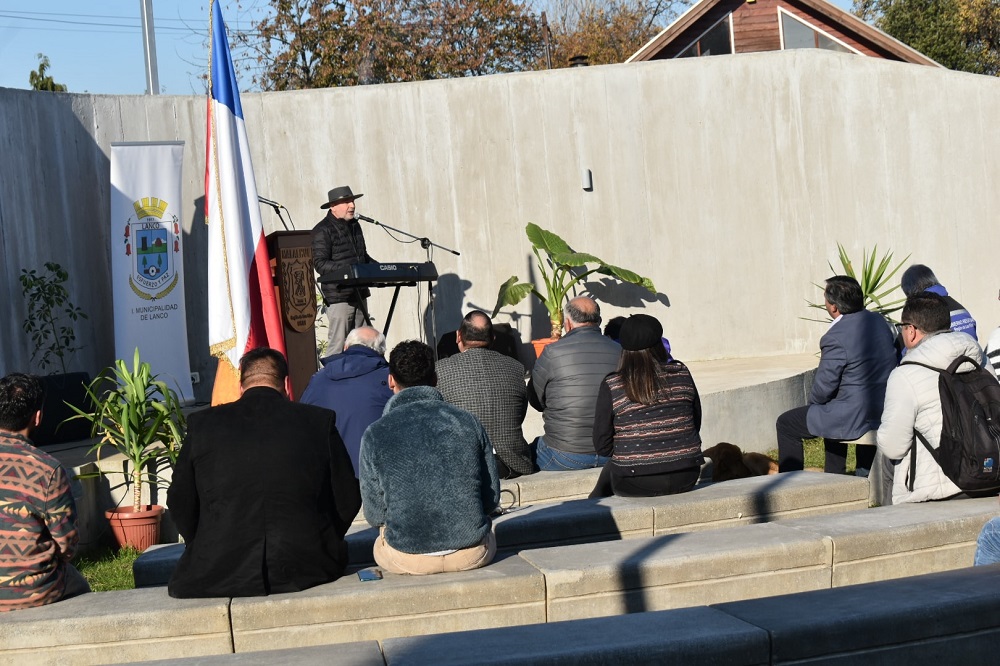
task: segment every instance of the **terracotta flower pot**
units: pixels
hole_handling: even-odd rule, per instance
[[[138,512],[134,512],[131,507],[111,509],[105,512],[106,517],[109,521],[117,543],[121,547],[129,546],[141,552],[159,542],[161,518],[164,512],[164,507],[157,505],[148,505]]]
[[[539,357],[546,346],[558,340],[558,338],[551,338],[536,339],[531,341],[535,351],[536,357]]]

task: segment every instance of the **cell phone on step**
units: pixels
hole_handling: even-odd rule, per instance
[[[361,569],[357,573],[359,580],[363,582],[380,580],[383,578],[381,570],[377,568]]]

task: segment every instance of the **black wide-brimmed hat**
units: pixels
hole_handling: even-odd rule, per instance
[[[636,314],[631,316],[622,324],[619,341],[623,349],[631,351],[639,351],[651,348],[662,343],[661,338],[663,331],[662,326],[656,318],[645,314]]]
[[[327,203],[321,205],[321,209],[326,209],[332,206],[345,201],[352,201],[362,197],[364,194],[354,194],[349,186],[340,186],[329,190]]]

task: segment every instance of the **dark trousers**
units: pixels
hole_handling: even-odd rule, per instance
[[[787,411],[778,417],[776,427],[779,455],[779,472],[803,470],[803,439],[811,439],[819,436],[810,432],[807,423],[808,405]],[[839,440],[824,438],[825,457],[824,472],[845,474],[848,445]],[[857,468],[870,469],[876,452],[876,446],[858,446],[856,450]]]
[[[499,456],[495,456],[495,462],[499,478],[503,480],[512,479],[520,477],[520,473],[510,469],[500,458]]]
[[[651,497],[683,493],[692,490],[696,484],[700,475],[700,466],[664,473],[645,475],[620,475],[610,461],[603,468],[590,498],[598,498],[614,495],[626,497]]]

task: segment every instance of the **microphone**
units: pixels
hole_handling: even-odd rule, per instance
[[[258,195],[258,201],[263,204],[271,206],[275,208],[284,208],[284,206],[277,202]]]
[[[374,219],[370,217],[356,213],[355,218],[359,220],[371,223],[376,223],[378,222]]]

